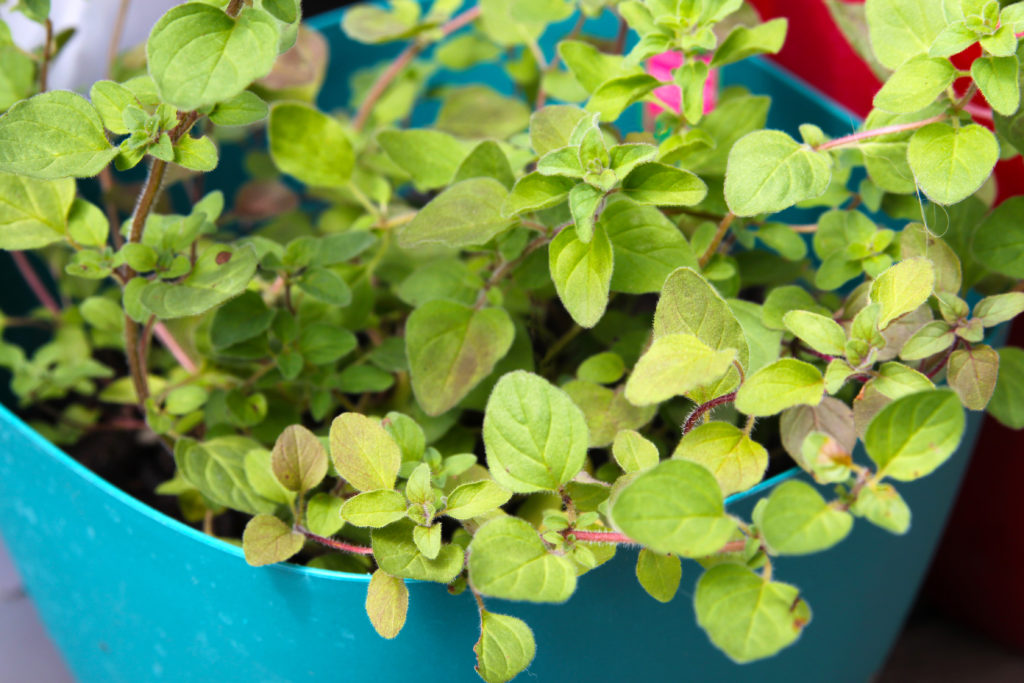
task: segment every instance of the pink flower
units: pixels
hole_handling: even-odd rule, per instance
[[[671,82],[673,70],[681,66],[684,62],[684,55],[678,52],[668,51],[655,56],[647,61],[647,72],[662,82]],[[666,85],[653,90],[654,95],[663,102],[666,107],[677,113],[681,111],[681,89],[676,85]],[[704,113],[707,114],[715,108],[719,81],[717,69],[712,70],[705,85],[704,94]],[[656,104],[648,104],[649,112],[655,115],[664,109]],[[710,64],[710,56],[696,58]]]

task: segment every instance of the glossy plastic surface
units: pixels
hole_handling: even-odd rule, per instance
[[[210,681],[229,683],[316,681],[476,681],[472,646],[478,635],[477,610],[468,596],[450,597],[442,586],[411,582],[408,624],[395,641],[385,641],[374,633],[363,611],[367,578],[283,565],[255,569],[246,565],[241,551],[151,510],[87,471],[0,406],[0,531],[50,632],[76,676],[85,682]],[[881,664],[913,598],[943,526],[981,421],[972,413],[964,443],[953,458],[928,479],[900,486],[915,515],[912,530],[898,538],[858,520],[852,534],[832,551],[804,558],[782,558],[776,562],[776,577],[800,586],[815,615],[799,642],[775,658],[739,667],[728,661],[695,625],[691,596],[700,567],[687,561],[681,591],[666,606],[648,597],[634,579],[635,552],[621,549],[613,561],[581,578],[578,593],[564,606],[487,602],[492,611],[519,615],[533,627],[540,647],[525,680],[572,681],[681,680],[752,682],[808,680],[812,671],[833,683],[866,681]],[[724,78],[777,98],[775,126],[792,130],[800,121],[816,122],[831,134],[842,134],[856,124],[854,117],[768,63],[753,61],[728,70]],[[340,14],[327,14],[314,21],[332,43],[331,72],[323,106],[339,107],[347,98],[346,77],[353,66],[385,56],[386,51],[348,43],[338,29]],[[753,503],[750,492],[730,499],[730,509],[746,517]],[[806,476],[793,470],[761,486],[773,486],[781,478]]]

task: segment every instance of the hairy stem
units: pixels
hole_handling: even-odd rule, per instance
[[[315,534],[300,524],[296,524],[293,528],[307,538],[323,546],[336,550],[355,554],[368,555],[373,555],[372,548],[347,543]]]
[[[722,220],[719,225],[713,240],[700,258],[699,263],[701,268],[706,267],[718,249],[736,216],[730,211]]]
[[[231,1],[225,10],[225,13],[232,17],[237,17],[244,5],[244,0],[231,0]]]
[[[688,418],[685,423],[683,429],[683,435],[685,435],[693,429],[706,413],[714,408],[734,401],[737,394],[735,391],[711,400],[698,406]]]
[[[353,120],[353,126],[356,131],[361,131],[365,126],[377,102],[391,84],[402,72],[430,43],[418,40],[408,45],[381,75],[371,87],[366,97],[360,106]],[[440,28],[442,37],[447,36],[474,21],[480,14],[480,7],[473,7],[452,19]]]
[[[871,139],[882,136],[920,129],[930,124],[940,122],[948,118],[948,114],[943,113],[920,121],[902,124],[897,124],[864,131],[828,141],[815,148],[818,152],[855,145],[865,140]]]

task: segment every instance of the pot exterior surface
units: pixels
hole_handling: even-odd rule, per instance
[[[411,582],[408,622],[396,640],[386,642],[374,632],[363,610],[368,578],[286,565],[252,568],[245,563],[241,549],[202,534],[143,505],[84,469],[0,406],[0,530],[47,627],[74,674],[83,682],[206,681],[229,683],[366,680],[477,681],[472,646],[479,635],[476,608],[468,594],[452,598],[442,586]],[[945,522],[981,421],[977,413],[970,415],[967,435],[954,457],[929,478],[900,487],[914,514],[912,529],[900,538],[859,521],[848,538],[825,554],[776,560],[776,576],[801,588],[815,615],[797,644],[768,660],[737,667],[715,648],[695,624],[691,597],[700,568],[686,562],[682,586],[672,603],[660,604],[645,594],[634,577],[635,551],[620,549],[614,560],[581,578],[578,592],[564,606],[487,601],[490,610],[520,616],[535,630],[538,654],[526,675],[541,681],[685,680],[743,682],[800,681],[864,682],[879,668],[911,604]],[[723,72],[723,83],[742,83],[754,92],[773,95],[777,101],[769,126],[794,131],[797,124],[812,120],[830,134],[844,134],[857,124],[855,117],[765,61],[750,60]],[[329,110],[346,104],[351,69],[387,56],[389,50],[347,42],[339,28],[340,14],[326,14],[313,21],[331,43],[331,66],[320,105]],[[729,509],[746,517],[755,501],[747,493],[733,498]],[[485,68],[452,76],[452,80],[489,80],[495,73]],[[792,471],[763,484],[770,487],[780,479],[804,475]]]

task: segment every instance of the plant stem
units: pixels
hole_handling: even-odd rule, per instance
[[[48,81],[49,63],[52,57],[51,50],[53,35],[53,23],[48,17],[45,22],[45,41],[41,60],[39,78],[40,92],[45,92],[48,88]]]
[[[430,43],[418,40],[409,44],[389,66],[371,87],[366,97],[360,106],[353,120],[353,128],[357,131],[361,131],[365,126],[373,109],[377,102],[391,84],[402,72]],[[479,16],[481,11],[479,7],[474,7],[457,16],[441,27],[441,36],[445,37],[474,21]]]
[[[930,380],[936,377],[948,363],[949,360],[954,352],[959,346],[960,339],[957,339],[955,343],[951,346],[945,355],[936,366],[926,373],[926,377]]]
[[[10,251],[11,256],[21,276],[41,305],[48,309],[56,317],[60,316],[60,307],[56,301],[51,295],[45,285],[39,277],[25,254],[19,251]]]
[[[543,367],[549,363],[577,336],[585,330],[580,325],[574,324],[571,328],[552,344],[539,364]]]
[[[896,124],[853,134],[828,141],[815,148],[819,152],[857,144],[861,141],[887,135],[920,129],[933,123],[941,122],[949,117],[944,113],[920,121],[902,124]]]
[[[690,432],[707,412],[718,406],[726,404],[735,400],[736,396],[736,391],[731,393],[718,397],[698,406],[688,418],[684,424],[683,431],[684,436]]]
[[[113,66],[117,58],[120,41],[122,36],[129,7],[131,0],[121,0],[111,34],[110,41],[108,46],[107,65],[107,76],[112,79],[113,75]]]
[[[629,30],[629,26],[625,19],[620,18],[618,30],[614,46],[614,54],[619,55],[624,51]]]
[[[241,10],[244,4],[244,0],[231,0],[231,1],[225,10],[225,13],[232,17],[237,17]]]
[[[373,555],[372,548],[347,543],[315,534],[300,524],[296,524],[293,528],[311,540],[324,546],[332,549],[350,553],[365,555]]]
[[[643,545],[623,534],[609,531],[587,531],[567,529],[560,532],[565,536],[573,535],[578,542],[601,543],[623,545]],[[716,553],[724,553],[737,552],[746,548],[747,540],[729,541]]]
[[[197,374],[199,370],[198,366],[187,353],[163,322],[157,322],[154,326],[153,333],[161,343],[171,354],[180,366],[190,374]]]
[[[699,264],[701,268],[705,268],[714,255],[721,244],[729,228],[736,217],[731,211],[722,218],[715,235],[712,241],[699,260]]]

